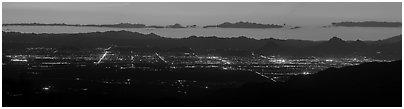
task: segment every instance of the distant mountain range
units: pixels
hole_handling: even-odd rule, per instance
[[[98,24],[100,25],[92,24],[73,24],[55,23],[51,24],[37,23],[17,23],[13,24],[3,24],[3,26],[68,26],[85,27],[101,27],[118,28],[180,28],[195,27],[195,25],[186,26],[186,27],[183,26],[177,23],[173,25],[164,26],[160,26],[152,25],[148,26],[144,24],[134,24],[128,23],[110,24]]]
[[[284,27],[282,25],[270,24],[262,24],[247,22],[240,22],[242,21],[234,23],[227,22],[217,25],[212,25],[204,26],[203,28],[215,27],[222,28],[280,28]]]
[[[137,32],[121,31],[94,32],[90,33],[58,34],[54,34],[42,33],[38,34],[32,33],[6,32],[3,31],[3,49],[34,47],[43,47],[64,48],[64,47],[81,49],[88,48],[107,47],[113,45],[130,47],[158,51],[168,51],[174,49],[185,52],[191,49],[199,53],[214,53],[222,55],[250,55],[252,52],[267,55],[300,56],[324,56],[328,57],[349,56],[368,56],[377,58],[396,59],[401,59],[401,35],[396,36],[387,39],[375,41],[363,41],[359,40],[353,41],[345,41],[337,37],[334,37],[326,41],[315,41],[292,39],[276,39],[272,38],[259,40],[242,36],[230,38],[222,38],[214,36],[204,37],[191,36],[186,38],[170,38],[162,37],[153,33],[149,34],[142,34]]]
[[[362,22],[333,22],[332,25],[335,26],[352,27],[400,27],[402,26],[401,22],[385,22],[369,21],[366,21]]]
[[[67,26],[86,27],[101,27],[120,28],[195,28],[198,26],[196,25],[192,25],[182,26],[182,25],[177,23],[172,25],[163,26],[159,26],[153,25],[148,26],[144,24],[133,24],[129,23],[109,24],[97,24],[99,25],[93,24],[75,24],[55,23],[51,24],[37,23],[14,23],[10,24],[3,24],[3,26]],[[262,24],[246,22],[240,22],[232,23],[227,22],[217,25],[212,25],[204,26],[203,28],[213,27],[224,28],[281,28],[284,26],[272,24]]]
[[[183,26],[181,24],[177,23],[172,25],[162,26],[155,25],[135,24],[130,23],[108,24],[76,24],[54,23],[48,24],[44,23],[12,23],[8,24],[4,24],[1,26],[66,26],[87,27],[100,27],[121,28],[195,28],[199,26],[195,25],[191,25]],[[288,26],[285,24],[281,25],[275,24],[262,24],[250,22],[246,22],[241,21],[233,23],[227,22],[226,22],[216,25],[207,25],[202,27],[205,28],[209,28],[213,27],[218,28],[282,28],[287,27],[290,29],[295,29],[302,28],[299,26]],[[387,22],[369,21],[366,21],[362,22],[335,22],[331,23],[331,26],[322,26],[325,27],[337,26],[348,27],[401,27],[401,22]]]

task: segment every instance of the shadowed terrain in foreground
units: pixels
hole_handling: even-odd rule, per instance
[[[401,60],[389,63],[366,63],[356,66],[352,66],[336,69],[338,68],[331,68],[313,75],[307,76],[297,76],[285,83],[249,83],[240,88],[222,90],[217,92],[214,96],[217,104],[224,106],[303,106],[359,106],[363,107],[372,106],[397,106],[397,107],[401,106],[402,99],[401,68]],[[224,101],[230,101],[228,102],[222,102]]]
[[[395,62],[371,63],[366,63],[359,65],[340,68],[331,68],[312,75],[308,75],[294,76],[287,82],[282,83],[262,80],[248,81],[244,81],[244,83],[237,87],[224,87],[213,89],[196,91],[195,93],[187,96],[165,93],[161,93],[171,89],[145,84],[139,84],[135,88],[127,86],[111,85],[102,85],[90,82],[83,82],[67,81],[67,85],[88,85],[98,90],[89,90],[85,93],[69,92],[52,92],[52,90],[42,93],[35,93],[33,86],[34,82],[23,75],[14,75],[24,71],[19,70],[18,66],[3,66],[3,71],[13,72],[15,74],[3,73],[3,105],[6,106],[289,106],[378,106],[397,107],[402,106],[402,83],[401,61],[393,61]],[[243,76],[249,76],[248,80],[255,77],[247,72],[232,72],[236,74],[230,78],[224,78],[223,81],[233,80],[231,78],[243,78]],[[210,76],[215,76],[216,73],[224,73],[220,71],[206,70]],[[197,70],[198,71],[186,71],[189,72],[205,72],[205,70]],[[8,94],[5,92],[19,92],[19,94]],[[93,75],[103,75],[102,71],[98,71],[102,73]],[[122,74],[118,72],[116,75]],[[57,81],[53,81],[57,84]]]

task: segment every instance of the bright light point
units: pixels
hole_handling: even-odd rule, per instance
[[[334,60],[328,59],[327,58],[326,62],[332,62]]]
[[[46,87],[41,88],[46,91],[50,90],[50,86],[48,86]]]
[[[308,72],[307,71],[303,72],[303,75],[307,75],[311,73]]]

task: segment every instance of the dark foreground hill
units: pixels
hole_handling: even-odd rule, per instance
[[[298,76],[285,83],[253,83],[245,84],[243,87],[234,89],[225,89],[218,91],[211,96],[209,102],[220,106],[311,106],[320,106],[331,107],[338,106],[349,107],[353,106],[368,107],[378,106],[387,107],[402,107],[402,73],[401,69],[402,61],[394,61],[396,62],[376,63],[365,63],[360,65],[341,68],[331,68],[313,75],[307,76]]]
[[[366,56],[385,59],[401,59],[401,35],[396,36],[385,40],[373,41],[363,41],[359,40],[355,41],[346,41],[336,37],[334,37],[327,41],[315,41],[291,39],[276,39],[272,38],[266,39],[255,39],[242,36],[230,38],[222,38],[214,36],[208,37],[203,37],[191,36],[187,38],[167,38],[152,33],[150,34],[143,34],[135,32],[123,31],[109,31],[105,32],[82,33],[68,34],[48,34],[44,33],[40,34],[29,33],[3,32],[3,50],[33,47],[71,48],[83,49],[88,48],[108,47],[112,45],[131,47],[157,51],[165,51],[178,48],[188,48],[196,50],[199,53],[203,53],[209,51],[214,54],[231,55],[248,55],[252,52],[267,55],[301,56],[323,56],[327,57],[350,56]]]

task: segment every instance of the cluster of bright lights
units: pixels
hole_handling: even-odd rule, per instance
[[[157,57],[163,61],[163,62],[168,63],[164,58],[157,53],[155,53]]]
[[[307,71],[305,71],[301,74],[305,75],[309,75],[310,73]]]
[[[104,50],[105,52],[102,57],[101,57],[97,63],[98,64],[102,61],[109,52],[107,51],[109,50],[113,47],[110,47]]]
[[[51,86],[46,86],[41,88],[43,89],[41,90],[48,91],[53,87]]]
[[[108,52],[107,50],[99,60],[97,63],[98,64],[103,60],[108,53]]]
[[[25,59],[11,59],[11,61],[18,62],[27,62],[29,60]]]
[[[273,60],[273,62],[278,63],[285,63],[287,61],[284,59],[275,59],[277,60]]]

